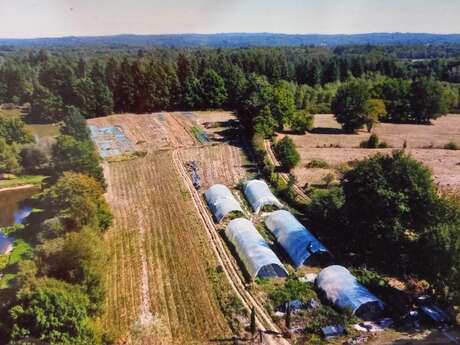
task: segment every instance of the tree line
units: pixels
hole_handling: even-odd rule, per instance
[[[140,50],[136,56],[125,52],[115,56],[99,56],[95,53],[89,58],[83,58],[71,53],[52,54],[46,51],[32,51],[27,54],[7,57],[0,65],[0,102],[21,104],[30,103],[29,122],[51,122],[61,120],[66,106],[76,106],[85,117],[91,117],[124,112],[145,113],[166,110],[225,108],[239,111],[242,97],[247,98],[254,78],[261,77],[274,86],[286,81],[294,94],[297,108],[311,112],[330,112],[332,99],[340,85],[354,78],[373,80],[377,78],[400,81],[403,88],[414,79],[422,77],[445,82],[456,81],[456,68],[460,62],[450,59],[440,59],[418,62],[408,62],[384,51],[356,52],[349,48],[332,50],[325,48],[296,47],[291,48],[205,49],[164,49]],[[458,89],[452,86],[452,93],[458,94]],[[380,93],[396,91],[384,88]]]

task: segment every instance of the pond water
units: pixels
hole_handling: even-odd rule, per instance
[[[31,206],[27,204],[26,200],[36,193],[40,191],[40,188],[33,186],[34,187],[18,188],[13,188],[8,190],[0,191],[0,227],[8,226],[21,223],[32,211]]]

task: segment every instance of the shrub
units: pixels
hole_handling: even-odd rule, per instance
[[[305,133],[305,131],[310,131],[313,127],[314,120],[312,115],[311,115],[304,111],[296,111],[298,112],[294,113],[293,117],[290,122],[290,126],[293,131],[300,133]]]
[[[32,287],[19,291],[17,302],[9,311],[10,321],[12,325],[11,330],[11,339],[13,343],[20,342],[26,338],[30,337],[39,339],[43,342],[53,344],[73,344],[77,345],[92,344],[99,343],[90,324],[90,320],[87,311],[89,302],[87,296],[78,289],[66,283],[52,279],[45,278],[38,280]]]
[[[288,278],[282,285],[275,286],[272,291],[268,292],[268,296],[274,308],[288,301],[297,300],[297,299],[306,302],[311,299],[317,297],[312,284],[305,283],[298,280],[292,278]]]
[[[363,141],[360,143],[360,147],[363,148],[377,148],[379,144],[379,137],[375,134],[371,134],[368,140]]]
[[[308,164],[307,162],[306,167],[309,168],[318,168],[325,169],[329,168],[329,164],[325,161],[321,159],[312,159]]]
[[[453,141],[449,142],[450,143],[445,144],[443,148],[447,150],[460,150],[460,146],[454,142]]]
[[[375,287],[383,287],[387,285],[386,281],[385,280],[381,275],[376,272],[363,267],[364,268],[360,268],[352,269],[351,273],[354,275],[359,283],[370,288]]]
[[[286,136],[280,141],[275,145],[275,152],[277,156],[280,161],[282,166],[285,170],[289,171],[297,165],[300,160],[300,156],[296,149],[295,145],[292,139]]]
[[[375,149],[376,148],[387,148],[390,146],[385,142],[380,142],[379,136],[375,134],[371,134],[368,140],[363,141],[360,143],[360,147],[363,148]]]

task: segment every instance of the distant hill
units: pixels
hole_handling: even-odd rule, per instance
[[[101,46],[120,47],[124,46],[135,47],[155,46],[168,47],[248,47],[263,46],[267,47],[282,46],[321,45],[333,46],[342,45],[360,45],[364,44],[379,45],[420,44],[438,44],[455,43],[460,44],[460,34],[438,34],[416,33],[380,33],[331,35],[317,34],[307,34],[303,35],[268,33],[223,33],[219,34],[178,34],[156,35],[134,35],[128,34],[109,36],[96,36],[78,37],[72,36],[66,37],[23,39],[0,39],[0,46],[27,47],[74,46]]]

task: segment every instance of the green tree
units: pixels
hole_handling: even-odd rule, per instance
[[[87,311],[89,300],[79,289],[66,283],[53,279],[43,278],[34,282],[31,287],[20,290],[17,297],[17,303],[9,311],[11,326],[10,339],[14,342],[30,339],[36,339],[54,345],[78,345],[97,344],[98,341],[91,326]]]
[[[310,130],[313,128],[314,120],[312,115],[305,111],[296,111],[293,115],[290,121],[290,128],[294,131],[300,133],[305,133],[305,132]]]
[[[433,119],[435,119],[447,113],[449,109],[444,96],[444,90],[441,83],[431,78],[419,78],[412,83],[411,92],[411,108],[415,122],[426,123]]]
[[[274,117],[277,122],[279,129],[283,129],[284,125],[289,124],[294,115],[296,111],[296,107],[295,92],[291,84],[285,81],[279,81],[273,88],[273,98],[271,104],[271,111]]]
[[[437,193],[430,170],[402,151],[396,151],[391,155],[378,155],[359,162],[356,167],[343,175],[342,183],[345,199],[344,207],[350,222],[351,239],[362,252],[372,252],[372,261],[384,260],[390,251],[393,256],[392,265],[396,268],[404,265],[405,260],[398,260],[407,252],[407,248],[411,243],[411,239],[406,230],[410,229],[415,235],[422,233],[435,217],[435,212],[438,199]]]
[[[38,248],[38,259],[41,274],[46,276],[65,281],[71,284],[76,284],[81,286],[83,291],[88,295],[90,303],[88,309],[92,315],[101,311],[105,295],[105,272],[107,261],[107,254],[105,250],[105,245],[100,235],[96,233],[93,229],[86,228],[79,232],[71,232],[66,234],[62,237],[46,241]]]
[[[411,106],[410,102],[411,84],[410,80],[385,78],[376,84],[373,91],[375,97],[384,100],[386,111],[387,109],[387,116],[381,119],[394,122],[406,122],[410,120],[411,114]]]
[[[73,137],[68,135],[62,135],[57,138],[57,142],[53,145],[51,161],[55,171],[58,174],[62,174],[66,171],[71,171],[83,173],[93,177],[98,181],[103,184],[104,180],[102,169],[100,166],[100,158],[94,147],[94,144],[90,141],[79,141]]]
[[[4,139],[8,144],[16,143],[21,144],[29,143],[33,141],[33,137],[31,132],[25,127],[25,123],[20,119],[14,117],[0,116],[0,137]]]
[[[385,118],[387,115],[387,113],[384,101],[380,99],[370,99],[368,102],[367,106],[368,110],[368,116],[366,124],[365,124],[368,131],[369,132],[371,132],[372,128],[377,124],[381,118]]]
[[[288,171],[292,169],[298,164],[300,160],[300,156],[296,149],[295,145],[293,141],[290,137],[286,136],[275,145],[275,151],[277,156],[280,161],[283,168]]]
[[[332,110],[335,115],[336,119],[342,126],[345,131],[349,133],[355,132],[369,122],[369,109],[368,107],[370,98],[370,94],[368,86],[366,82],[361,80],[352,80],[343,85],[338,89],[337,93],[332,102]]]
[[[224,105],[227,100],[227,92],[225,86],[224,80],[218,73],[211,69],[207,69],[204,74],[201,82],[203,95],[203,100],[208,108],[220,108]]]
[[[8,145],[4,139],[0,137],[0,173],[18,173],[21,171],[21,167],[18,161],[18,155],[16,147],[13,145]]]
[[[80,112],[76,107],[71,106],[66,108],[65,114],[63,120],[64,120],[64,124],[61,130],[62,134],[71,136],[76,139],[80,141],[90,141],[90,133],[88,128],[86,124],[86,120]]]
[[[94,117],[98,114],[96,113],[97,103],[95,89],[95,85],[93,81],[89,78],[82,79],[76,79],[73,84],[73,92],[74,96],[71,102],[71,104],[79,108],[82,113],[87,117]]]
[[[61,120],[62,116],[62,112],[63,106],[61,98],[59,96],[55,96],[50,90],[44,87],[37,85],[34,90],[32,97],[30,112],[28,115],[29,122],[40,123],[51,123],[56,122]]]
[[[247,79],[244,73],[240,67],[239,67],[232,64],[228,66],[227,70],[225,73],[225,82],[228,95],[227,100],[227,104],[230,109],[237,109],[241,103],[245,94],[247,86]]]
[[[41,201],[48,209],[53,210],[52,216],[64,217],[70,224],[71,228],[80,228],[87,225],[96,227],[102,230],[107,229],[110,225],[112,220],[112,216],[109,208],[103,196],[103,190],[100,184],[94,178],[78,173],[65,172],[61,178],[51,187],[45,190],[41,197]]]
[[[443,195],[438,204],[436,221],[425,230],[420,239],[420,244],[415,252],[414,259],[418,271],[422,273],[424,277],[430,279],[439,295],[455,305],[460,304],[460,195]],[[427,258],[420,254],[427,252],[433,253]]]
[[[270,108],[267,106],[262,109],[262,110],[258,116],[254,118],[253,123],[253,128],[255,132],[262,135],[266,138],[269,138],[273,136],[277,123],[271,113]]]
[[[273,98],[273,88],[266,78],[251,74],[248,79],[247,94],[238,109],[238,113],[242,121],[246,126],[250,126],[252,124],[253,118],[257,117],[265,107],[269,106],[271,108]]]
[[[113,76],[108,72],[108,78],[111,77],[117,78],[113,86],[114,88],[113,92],[115,101],[114,107],[116,112],[120,112],[121,113],[126,112],[133,111],[134,107],[134,96],[135,98],[134,82],[132,74],[131,65],[126,57],[122,62],[116,74]]]

